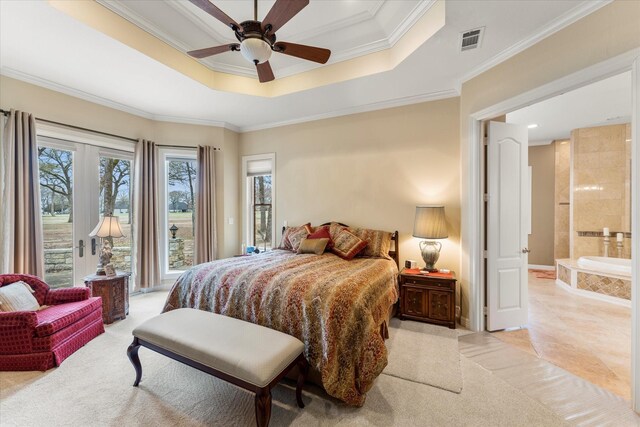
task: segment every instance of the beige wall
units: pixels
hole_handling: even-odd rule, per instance
[[[469,175],[470,154],[468,146],[470,115],[526,92],[595,64],[640,47],[640,2],[618,0],[609,4],[476,77],[462,84],[460,104],[460,135],[461,153],[460,172],[462,185],[460,206],[464,214],[461,223],[461,269],[459,277],[463,292],[463,316],[467,316],[468,298],[470,289],[471,263],[467,249],[470,245],[472,225],[476,219],[469,214],[469,194],[476,185],[475,178]],[[479,292],[479,284],[474,284],[474,292]]]
[[[555,223],[554,228],[554,258],[559,259],[570,258],[570,212],[571,208],[570,203],[571,199],[570,176],[570,140],[558,140],[553,143],[555,150],[555,177],[554,206],[555,214],[554,219]]]
[[[444,241],[438,266],[458,271],[459,265],[459,195],[460,181],[457,173],[459,162],[458,128],[459,114],[458,98],[444,100],[329,119],[240,134],[240,155],[248,155],[274,152],[276,156],[276,222],[279,236],[284,219],[292,226],[310,221],[313,225],[333,220],[351,225],[400,232],[400,260],[413,259],[423,264],[418,247],[419,240],[411,236],[416,204],[444,204],[447,217],[450,237]]]
[[[555,181],[554,177],[555,161],[555,148],[553,143],[546,145],[529,147],[528,153],[529,157],[529,164],[532,168],[532,209],[531,233],[528,240],[528,247],[531,251],[529,255],[529,264],[554,266],[554,191]]]
[[[223,149],[216,157],[216,202],[219,255],[225,257],[235,254],[238,246],[238,193],[237,189],[238,135],[234,132],[219,127],[183,124],[155,121],[83,100],[0,75],[0,106],[4,109],[12,108],[29,112],[40,118],[132,138],[145,138],[161,144],[178,145],[211,145]],[[228,224],[229,216],[236,220],[232,226]]]

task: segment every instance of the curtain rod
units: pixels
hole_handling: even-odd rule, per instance
[[[137,143],[138,139],[126,137],[119,135],[95,130],[77,126],[59,122],[40,118],[35,117],[35,119],[42,122],[58,125],[74,129],[79,130],[85,131],[102,135],[121,139]],[[160,147],[177,148],[186,148],[197,149],[197,146],[175,145],[171,145],[155,144]],[[0,114],[6,116],[10,115],[10,111],[5,110],[0,108]],[[221,148],[213,147],[215,151],[221,151]]]

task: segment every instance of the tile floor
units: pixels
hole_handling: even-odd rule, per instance
[[[555,279],[537,279],[535,273],[529,272],[529,323],[526,329],[495,332],[492,336],[537,356],[610,391],[628,400],[630,399],[631,309],[571,294],[555,284]]]

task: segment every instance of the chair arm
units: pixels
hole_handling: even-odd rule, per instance
[[[85,300],[91,296],[91,289],[84,287],[73,287],[71,288],[64,288],[51,290],[47,293],[45,301],[45,305],[54,305]]]
[[[15,328],[26,327],[34,330],[37,325],[37,317],[35,311],[18,311],[16,312],[0,312],[0,328]]]
[[[32,352],[32,339],[34,335],[34,331],[37,324],[37,317],[35,312],[31,311],[22,311],[20,312],[0,312],[0,355],[11,354],[27,354]]]

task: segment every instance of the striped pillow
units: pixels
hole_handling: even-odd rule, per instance
[[[290,236],[294,234],[303,230],[308,234],[306,230],[307,227],[310,227],[310,223],[305,224],[299,227],[286,227],[283,233],[280,245],[279,244],[278,249],[283,249],[292,251],[293,249],[292,243],[290,240]],[[305,235],[301,237],[306,237],[306,233]],[[295,249],[297,251],[297,245]],[[298,244],[299,246],[299,239]]]
[[[30,311],[36,311],[40,309],[39,303],[33,295],[34,291],[29,285],[21,281],[19,281],[0,288],[0,311],[3,312]]]
[[[389,254],[391,243],[391,233],[385,231],[362,228],[349,228],[349,231],[361,239],[368,242],[368,243],[364,250],[357,255],[359,257],[377,257],[390,259]]]

